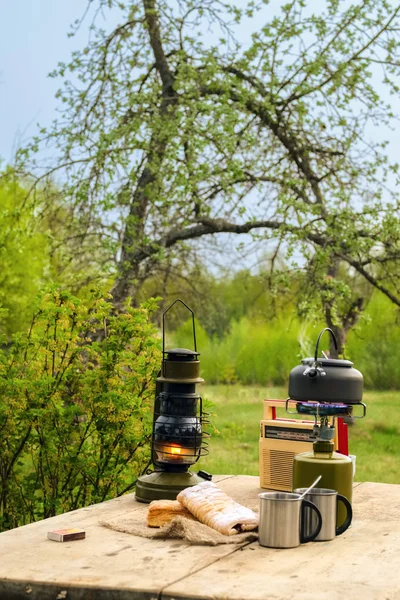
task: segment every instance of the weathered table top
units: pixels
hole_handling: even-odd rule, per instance
[[[319,600],[391,600],[400,600],[400,485],[363,483],[355,485],[353,505],[354,517],[352,528],[331,542],[309,543],[293,549],[279,550],[263,548],[256,542],[241,545],[193,546],[178,540],[152,540],[119,533],[101,526],[98,521],[135,511],[142,511],[145,517],[147,506],[136,502],[133,494],[75,511],[0,534],[0,599],[80,600],[85,599],[135,600],[139,599],[168,600],[207,598],[213,599],[256,600],[278,599]],[[220,476],[213,479],[223,490],[238,501],[252,507],[258,505],[259,481],[257,477],[241,476]],[[46,539],[48,530],[74,526],[85,528],[87,536],[85,540],[66,543],[57,543]]]

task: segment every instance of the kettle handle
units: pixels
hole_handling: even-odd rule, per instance
[[[327,331],[329,331],[333,339],[336,351],[338,350],[338,346],[337,342],[336,337],[332,329],[328,327],[326,327],[320,332],[316,343],[315,352],[315,362],[319,361],[318,360],[318,353],[320,340],[323,334]]]

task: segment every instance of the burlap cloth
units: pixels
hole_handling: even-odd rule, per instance
[[[161,528],[153,528],[147,527],[145,515],[141,512],[134,512],[129,516],[124,515],[108,520],[99,521],[101,525],[113,530],[137,536],[154,539],[181,539],[189,543],[199,545],[208,545],[213,546],[221,544],[237,544],[254,541],[258,539],[258,535],[256,531],[245,532],[230,536],[226,536],[199,522],[179,516],[175,517],[172,521]]]

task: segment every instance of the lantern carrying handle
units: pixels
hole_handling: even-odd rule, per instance
[[[191,313],[192,317],[193,336],[194,346],[194,352],[197,353],[196,331],[195,328],[195,320],[194,311],[184,302],[178,298],[163,312],[162,317],[162,353],[164,358],[165,350],[165,317],[167,313],[176,303],[180,303]]]
[[[333,339],[336,351],[338,350],[338,346],[335,334],[331,328],[325,327],[319,334],[316,345],[315,350],[315,362],[319,361],[318,360],[318,353],[320,340],[325,331],[329,331]]]

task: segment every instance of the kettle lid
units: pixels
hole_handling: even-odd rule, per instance
[[[342,359],[332,359],[325,357],[317,358],[318,363],[325,367],[343,367],[348,368],[353,367],[354,363],[348,360]],[[304,365],[312,365],[316,359],[312,357],[301,359],[301,363]]]

